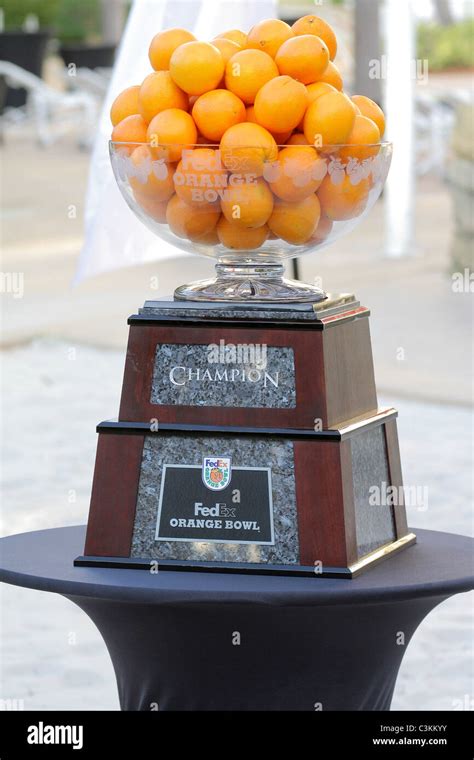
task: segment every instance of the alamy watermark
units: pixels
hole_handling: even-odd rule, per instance
[[[83,748],[83,725],[50,725],[40,721],[39,723],[28,726],[27,743],[33,745],[71,745],[74,750],[79,750]]]
[[[391,75],[391,70],[396,68],[399,69],[401,65],[408,67],[409,78],[421,84],[427,86],[429,77],[429,63],[428,59],[411,59],[405,62],[395,61],[391,61],[385,54],[379,58],[370,60],[368,74],[369,78],[375,80],[387,80]]]
[[[0,698],[0,711],[22,711],[25,709],[24,698]]]
[[[4,294],[5,293],[11,294],[13,298],[18,299],[23,298],[24,294],[24,272],[0,272],[0,293]]]
[[[209,363],[214,364],[235,364],[252,365],[258,370],[264,370],[267,366],[267,344],[250,343],[240,344],[227,343],[224,339],[220,339],[219,344],[209,344],[207,347],[207,358]]]
[[[429,502],[429,491],[428,486],[413,485],[413,486],[404,485],[398,486],[391,485],[384,481],[379,485],[372,485],[369,489],[369,506],[384,506],[395,507],[400,505],[415,508],[419,511],[427,511]]]
[[[452,281],[452,288],[453,292],[458,293],[474,293],[474,272],[471,272],[468,268],[464,268],[463,272],[454,272],[451,277]]]

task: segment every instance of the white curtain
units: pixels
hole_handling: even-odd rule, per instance
[[[120,91],[129,86],[139,84],[151,70],[148,58],[148,49],[151,39],[158,31],[171,27],[183,27],[191,30],[199,39],[210,40],[221,32],[235,28],[246,31],[259,20],[276,16],[276,0],[134,0],[118,52],[110,85],[106,96],[92,153],[88,185],[85,202],[85,240],[79,259],[75,280],[76,284],[88,277],[122,267],[184,255],[171,245],[159,239],[140,222],[126,204],[117,187],[110,164],[108,150],[111,128],[109,113],[112,102]]]

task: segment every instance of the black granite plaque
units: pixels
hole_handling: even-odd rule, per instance
[[[232,468],[231,479],[227,486],[219,490],[212,490],[205,485],[202,467],[192,465],[164,464],[155,537],[156,541],[200,541],[226,543],[237,543],[274,544],[271,475],[270,468],[250,468],[244,467]]]

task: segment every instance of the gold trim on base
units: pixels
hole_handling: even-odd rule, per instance
[[[416,536],[413,532],[408,534],[391,543],[379,548],[365,556],[361,559],[349,566],[352,576],[355,577],[365,570],[397,553],[407,547],[416,543]]]
[[[379,407],[376,410],[370,411],[359,416],[337,424],[328,430],[340,432],[341,439],[360,429],[365,430],[374,425],[379,425],[383,422],[391,418],[399,416],[396,409],[392,407],[387,407],[383,408]]]
[[[340,294],[328,293],[327,298],[323,301],[318,302],[313,305],[313,310],[317,312],[343,305],[348,305],[356,301],[355,294],[351,293],[344,293]]]

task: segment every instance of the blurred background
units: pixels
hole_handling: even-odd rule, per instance
[[[342,0],[306,2],[175,0],[0,0],[0,69],[1,235],[2,527],[3,534],[86,522],[96,446],[95,424],[117,415],[127,336],[126,319],[148,299],[170,294],[178,284],[211,275],[212,263],[198,257],[171,256],[136,220],[119,195],[113,209],[104,202],[111,174],[106,158],[109,104],[122,88],[142,80],[148,72],[147,53],[151,37],[162,28],[177,26],[220,32],[273,15],[290,22],[310,12],[322,16],[335,28],[339,46],[337,60],[347,92],[367,95],[385,107],[388,119],[387,137],[395,144],[394,162],[385,192],[368,218],[350,235],[323,251],[298,261],[299,278],[311,282],[317,278],[328,292],[353,292],[369,308],[379,402],[399,408],[399,432],[405,483],[424,495],[408,505],[410,526],[471,534],[473,493],[472,334],[474,191],[473,93],[474,33],[472,0]],[[64,598],[3,585],[0,707],[14,703],[26,709],[118,709],[112,666],[101,637],[90,621]],[[418,629],[403,660],[393,704],[393,709],[473,709],[471,616],[468,597],[462,594],[439,606]],[[124,227],[131,233],[127,246],[121,240]]]

